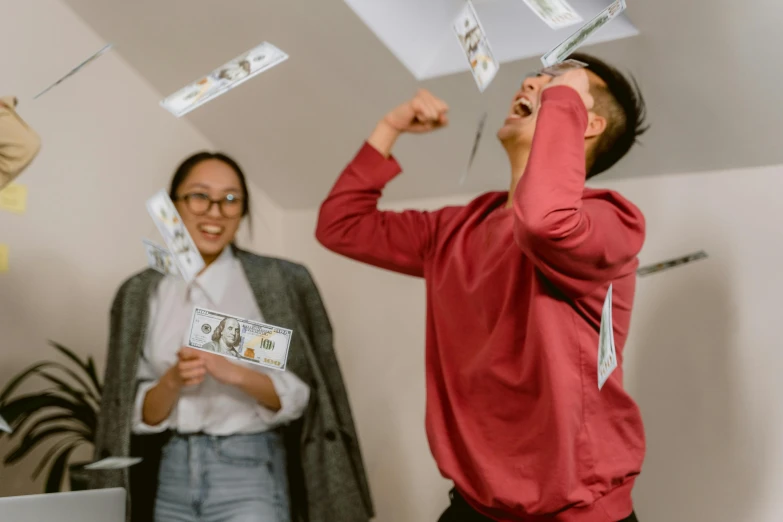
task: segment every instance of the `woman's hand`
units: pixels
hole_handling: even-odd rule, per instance
[[[142,408],[142,421],[147,425],[156,426],[168,418],[178,400],[181,390],[185,387],[196,386],[202,382],[206,374],[206,370],[204,362],[192,348],[182,348],[178,354],[178,361],[166,371],[155,386],[148,390],[145,396]]]
[[[197,350],[187,347],[182,347],[178,353],[178,361],[168,370],[164,376],[170,386],[176,389],[187,387],[195,386],[202,383],[207,372],[205,363]]]
[[[240,385],[243,375],[244,368],[232,362],[227,358],[219,355],[189,348],[183,348],[180,352],[180,357],[195,357],[201,364],[205,372],[221,383],[236,386]]]
[[[190,348],[185,346],[179,353],[180,362],[177,366],[183,368],[180,375],[184,374],[185,370],[194,372],[201,377],[193,378],[186,382],[202,382],[205,373],[210,375],[216,380],[224,384],[235,386],[258,401],[262,405],[274,412],[279,411],[282,405],[273,383],[269,376],[234,363],[229,359],[220,355]],[[183,362],[198,361],[199,365],[184,367]]]

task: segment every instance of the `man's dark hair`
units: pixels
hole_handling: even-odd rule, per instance
[[[646,105],[638,84],[633,76],[626,77],[616,68],[593,56],[575,52],[569,57],[587,64],[589,69],[605,82],[606,86],[591,88],[595,103],[593,111],[606,118],[607,126],[602,135],[598,137],[591,155],[588,159],[587,172],[588,179],[607,170],[625,156],[638,139],[649,127],[646,123]]]

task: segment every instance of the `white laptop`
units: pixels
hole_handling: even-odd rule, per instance
[[[0,522],[125,522],[126,491],[121,488],[29,495],[10,497],[0,497]]]

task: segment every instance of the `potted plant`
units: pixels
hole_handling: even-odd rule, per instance
[[[9,437],[13,441],[18,441],[5,456],[3,463],[6,467],[22,460],[43,443],[53,441],[32,474],[34,480],[45,470],[49,470],[45,488],[46,493],[60,491],[64,474],[73,450],[82,445],[94,443],[102,386],[97,374],[92,356],[82,360],[70,350],[57,343],[48,342],[67,359],[66,364],[55,361],[43,361],[29,367],[12,379],[0,393],[0,415],[12,428],[12,434],[0,433],[0,437]],[[87,489],[82,463],[70,465],[69,472],[71,490]],[[21,394],[14,393],[21,385],[34,377],[42,379],[48,386],[36,392]]]

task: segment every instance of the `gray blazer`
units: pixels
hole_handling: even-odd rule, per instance
[[[235,248],[266,322],[294,330],[286,366],[311,387],[310,403],[302,418],[283,429],[289,462],[288,466],[293,522],[366,522],[375,515],[351,410],[332,342],[332,331],[329,319],[314,281],[305,266],[282,260],[259,256]],[[149,443],[155,437],[131,435],[132,414],[135,397],[137,367],[143,348],[147,326],[149,298],[163,276],[150,268],[130,278],[120,288],[112,305],[109,347],[102,402],[95,443],[95,459],[113,456],[143,456],[146,462],[125,470],[106,470],[92,473],[91,488],[126,487],[136,498],[140,483],[149,489],[143,496],[154,495],[155,489],[149,491],[150,484],[156,484],[161,442]],[[146,437],[144,444],[133,441]]]

